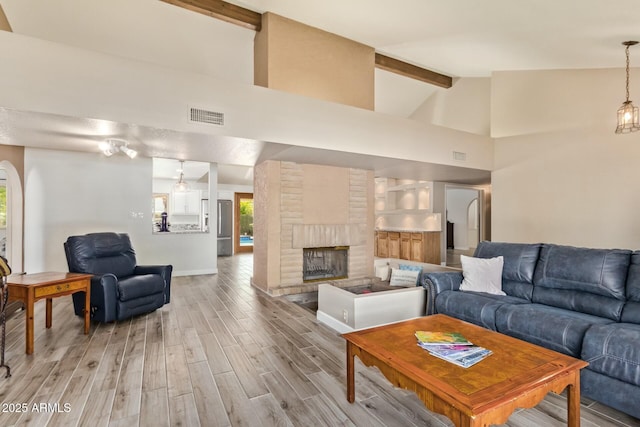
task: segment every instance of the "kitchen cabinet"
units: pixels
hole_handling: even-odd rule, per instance
[[[388,243],[388,233],[384,231],[380,231],[376,232],[376,236],[375,240],[377,243],[377,252],[376,256],[384,258],[389,258]]]
[[[378,257],[402,259],[439,265],[441,263],[440,248],[440,239],[441,234],[439,231],[433,232],[406,232],[384,231],[380,230],[375,232],[375,238]]]
[[[400,258],[400,233],[396,232],[388,232],[388,238],[389,258]]]
[[[402,259],[407,259],[407,260],[411,259],[411,233],[405,232],[400,232],[400,254],[399,258]]]
[[[171,215],[199,215],[201,206],[200,191],[196,190],[189,190],[191,191],[177,192],[172,193],[172,206]]]

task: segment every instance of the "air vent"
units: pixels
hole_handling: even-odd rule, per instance
[[[455,160],[462,161],[466,161],[466,153],[462,152],[453,151],[453,159]]]
[[[202,109],[194,108],[190,108],[190,112],[189,119],[190,122],[216,125],[220,126],[224,126],[224,113],[210,111]]]

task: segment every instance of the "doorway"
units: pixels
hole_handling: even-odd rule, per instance
[[[235,250],[234,253],[249,253],[253,252],[253,214],[254,210],[252,193],[235,193],[234,214],[234,226],[235,230],[234,237],[235,242],[234,246]]]
[[[483,190],[471,187],[454,186],[447,185],[446,190],[446,215],[447,227],[445,232],[447,241],[446,256],[446,265],[453,267],[461,267],[460,260],[460,255],[472,256],[481,238],[482,210],[482,198]]]

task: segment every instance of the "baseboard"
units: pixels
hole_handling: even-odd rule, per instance
[[[342,322],[341,322],[325,313],[319,310],[316,313],[317,320],[322,323],[326,325],[340,333],[344,333],[353,332],[354,329]]]
[[[206,275],[216,274],[218,273],[218,269],[216,268],[214,269],[192,270],[174,270],[172,274],[173,277],[183,276],[187,276]]]

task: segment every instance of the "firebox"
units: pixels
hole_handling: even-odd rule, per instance
[[[349,246],[337,246],[335,247],[303,248],[303,281],[306,282],[330,279],[344,279],[348,277],[348,256]]]

